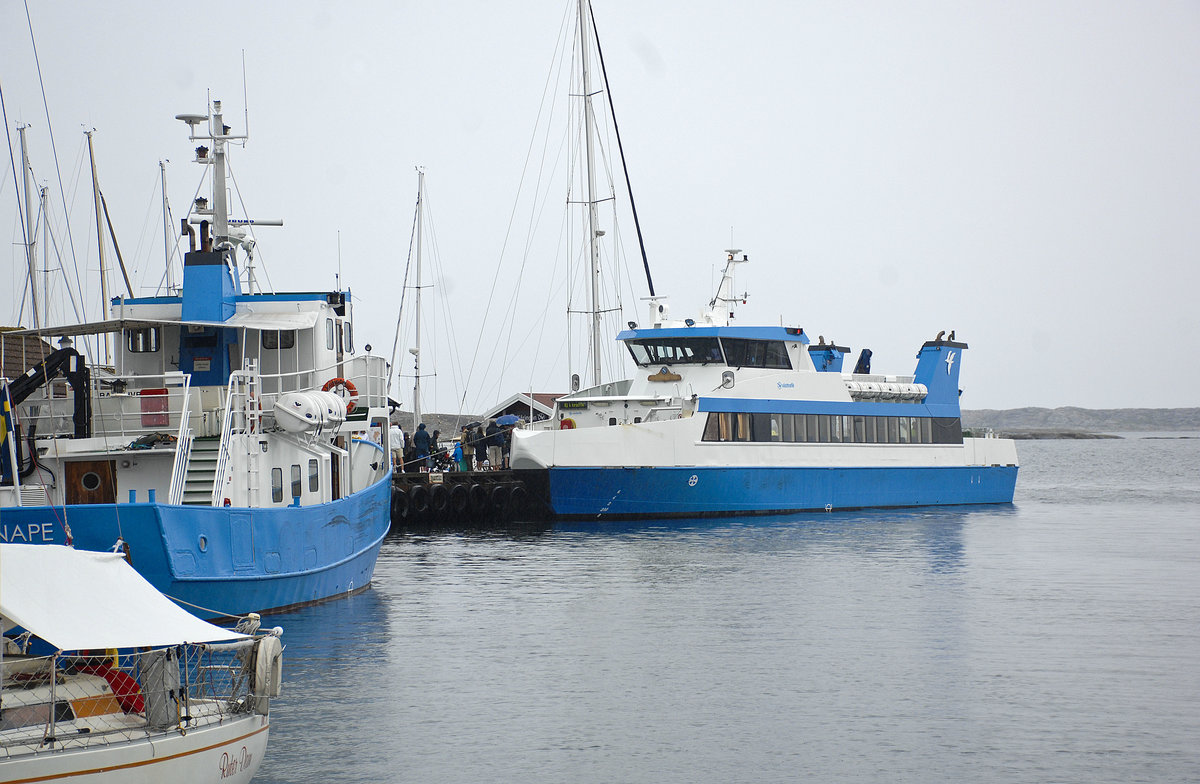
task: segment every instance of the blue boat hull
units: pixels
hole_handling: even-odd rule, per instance
[[[155,587],[205,619],[278,610],[312,603],[363,589],[370,583],[381,544],[389,529],[391,474],[370,487],[332,503],[298,507],[258,508],[183,506],[154,503],[104,504],[5,508],[0,526],[0,541],[66,544],[64,514],[76,548],[97,551],[111,550],[119,538],[128,544],[132,565]]]
[[[830,468],[730,467],[578,468],[555,467],[549,469],[549,502],[555,516],[570,518],[634,518],[781,513],[812,510],[1012,503],[1018,466],[975,466],[971,467]]]

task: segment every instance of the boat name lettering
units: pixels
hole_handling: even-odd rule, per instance
[[[0,526],[0,542],[11,543],[23,542],[27,543],[42,542],[54,542],[54,536],[53,523],[27,523],[23,524],[5,525]]]
[[[777,389],[794,389],[796,385],[792,382],[777,382]]]
[[[252,759],[252,755],[248,750],[246,746],[242,746],[239,754],[232,755],[228,752],[223,752],[220,759],[219,766],[221,777],[223,779],[232,776],[249,769]]]
[[[579,410],[586,409],[588,405],[587,401],[560,401],[558,406],[562,409],[573,410]]]

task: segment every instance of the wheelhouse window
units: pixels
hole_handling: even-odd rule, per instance
[[[132,353],[152,353],[158,351],[159,341],[159,327],[146,327],[126,330],[127,349]]]
[[[326,346],[327,350],[334,350],[334,339],[335,329],[334,320],[331,318],[326,318]]]
[[[717,339],[710,337],[684,337],[664,339],[632,339],[625,342],[635,361],[639,366],[653,366],[679,364],[697,364],[722,363],[723,359]]]
[[[732,367],[756,367],[778,369],[791,369],[792,365],[784,341],[755,340],[738,338],[722,338],[721,343],[725,353],[727,364]]]
[[[354,354],[354,349],[352,328],[352,324],[348,321],[343,323],[344,329],[344,344],[346,353]]]
[[[294,330],[264,330],[261,336],[262,347],[266,349],[289,349],[295,346],[296,334]]]

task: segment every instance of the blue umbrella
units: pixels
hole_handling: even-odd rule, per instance
[[[515,424],[521,421],[520,417],[514,414],[509,414],[498,417],[496,420],[497,425],[504,426]]]

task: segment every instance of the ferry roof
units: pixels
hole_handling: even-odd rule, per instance
[[[347,302],[351,302],[351,293],[347,291],[334,291],[330,292],[292,292],[248,294],[239,294],[234,297],[234,302],[291,301],[328,301],[329,296],[340,296]],[[182,303],[182,297],[178,295],[162,296],[127,298],[117,297],[111,298],[111,305],[117,305],[123,303],[127,305]]]
[[[808,344],[809,340],[802,328],[777,326],[730,326],[699,325],[687,327],[638,328],[621,331],[617,336],[617,340],[695,337],[720,337],[765,340],[790,340]]]

